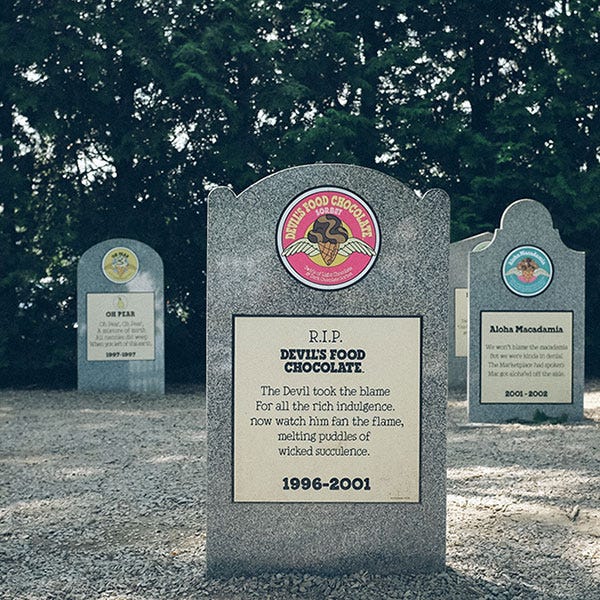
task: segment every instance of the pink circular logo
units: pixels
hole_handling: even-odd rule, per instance
[[[352,285],[366,275],[373,265],[379,252],[380,238],[379,226],[373,212],[366,202],[350,191],[331,187],[322,187],[307,191],[294,199],[285,210],[279,220],[277,232],[278,251],[283,264],[294,278],[311,287],[323,290],[337,290]]]

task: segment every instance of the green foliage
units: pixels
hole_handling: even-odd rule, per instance
[[[238,192],[269,173],[293,165],[323,161],[354,163],[383,170],[421,191],[438,186],[448,191],[452,199],[452,235],[454,240],[496,227],[506,205],[528,196],[546,204],[567,245],[587,251],[588,371],[598,373],[600,362],[600,323],[590,317],[600,306],[600,246],[594,243],[600,229],[598,71],[597,48],[600,19],[596,3],[586,0],[557,3],[552,0],[465,3],[458,0],[303,1],[235,0],[178,1],[148,0],[55,1],[17,0],[0,6],[0,346],[0,380],[5,384],[39,381],[69,384],[75,380],[75,267],[79,256],[92,244],[111,237],[134,237],[156,248],[165,262],[167,311],[167,379],[203,378],[205,197],[212,186],[231,184]]]

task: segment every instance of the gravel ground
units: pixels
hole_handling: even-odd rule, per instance
[[[572,425],[467,425],[466,403],[459,398],[450,399],[448,417],[448,541],[446,573],[429,576],[377,576],[362,572],[340,577],[321,577],[298,574],[280,574],[212,581],[205,577],[205,494],[206,438],[204,397],[199,390],[180,390],[161,397],[80,394],[73,391],[0,391],[0,597],[7,599],[74,599],[133,600],[207,598],[218,600],[241,599],[465,599],[478,598],[592,600],[600,596],[600,381],[588,383],[585,401],[587,421]]]

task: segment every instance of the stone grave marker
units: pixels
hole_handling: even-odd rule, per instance
[[[470,341],[468,406],[470,422],[503,422],[514,419],[528,421],[545,416],[556,419],[579,420],[583,418],[584,368],[584,310],[585,306],[584,253],[569,249],[564,245],[548,211],[541,203],[526,198],[511,204],[505,211],[491,243],[483,250],[470,255]]]
[[[475,249],[483,248],[493,237],[490,232],[485,232],[450,244],[449,265],[449,287],[450,291],[449,300],[449,364],[448,383],[450,391],[461,392],[466,392],[467,386],[468,330],[468,274],[469,254]]]
[[[164,393],[164,310],[163,267],[161,258],[152,248],[138,241],[129,239],[111,239],[94,245],[83,254],[78,265],[78,390],[86,391]]]
[[[321,164],[291,168],[263,179],[237,196],[225,187],[210,193],[208,207],[207,312],[207,408],[208,415],[207,568],[211,577],[295,570],[320,573],[352,572],[363,569],[381,573],[426,572],[445,568],[445,414],[447,375],[447,319],[449,199],[443,191],[433,189],[421,198],[403,184],[376,171],[354,166]]]

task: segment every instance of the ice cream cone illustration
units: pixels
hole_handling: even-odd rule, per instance
[[[341,244],[347,241],[349,236],[340,219],[333,215],[323,215],[315,220],[311,230],[307,237],[310,242],[318,244],[319,251],[323,260],[327,266],[331,265],[334,261],[338,253]]]
[[[319,242],[318,245],[320,253],[326,265],[331,265],[335,259],[338,253],[339,244],[335,242]]]
[[[535,278],[535,270],[539,268],[536,262],[528,257],[518,263],[517,268],[520,271],[522,279],[527,282],[533,281]]]

